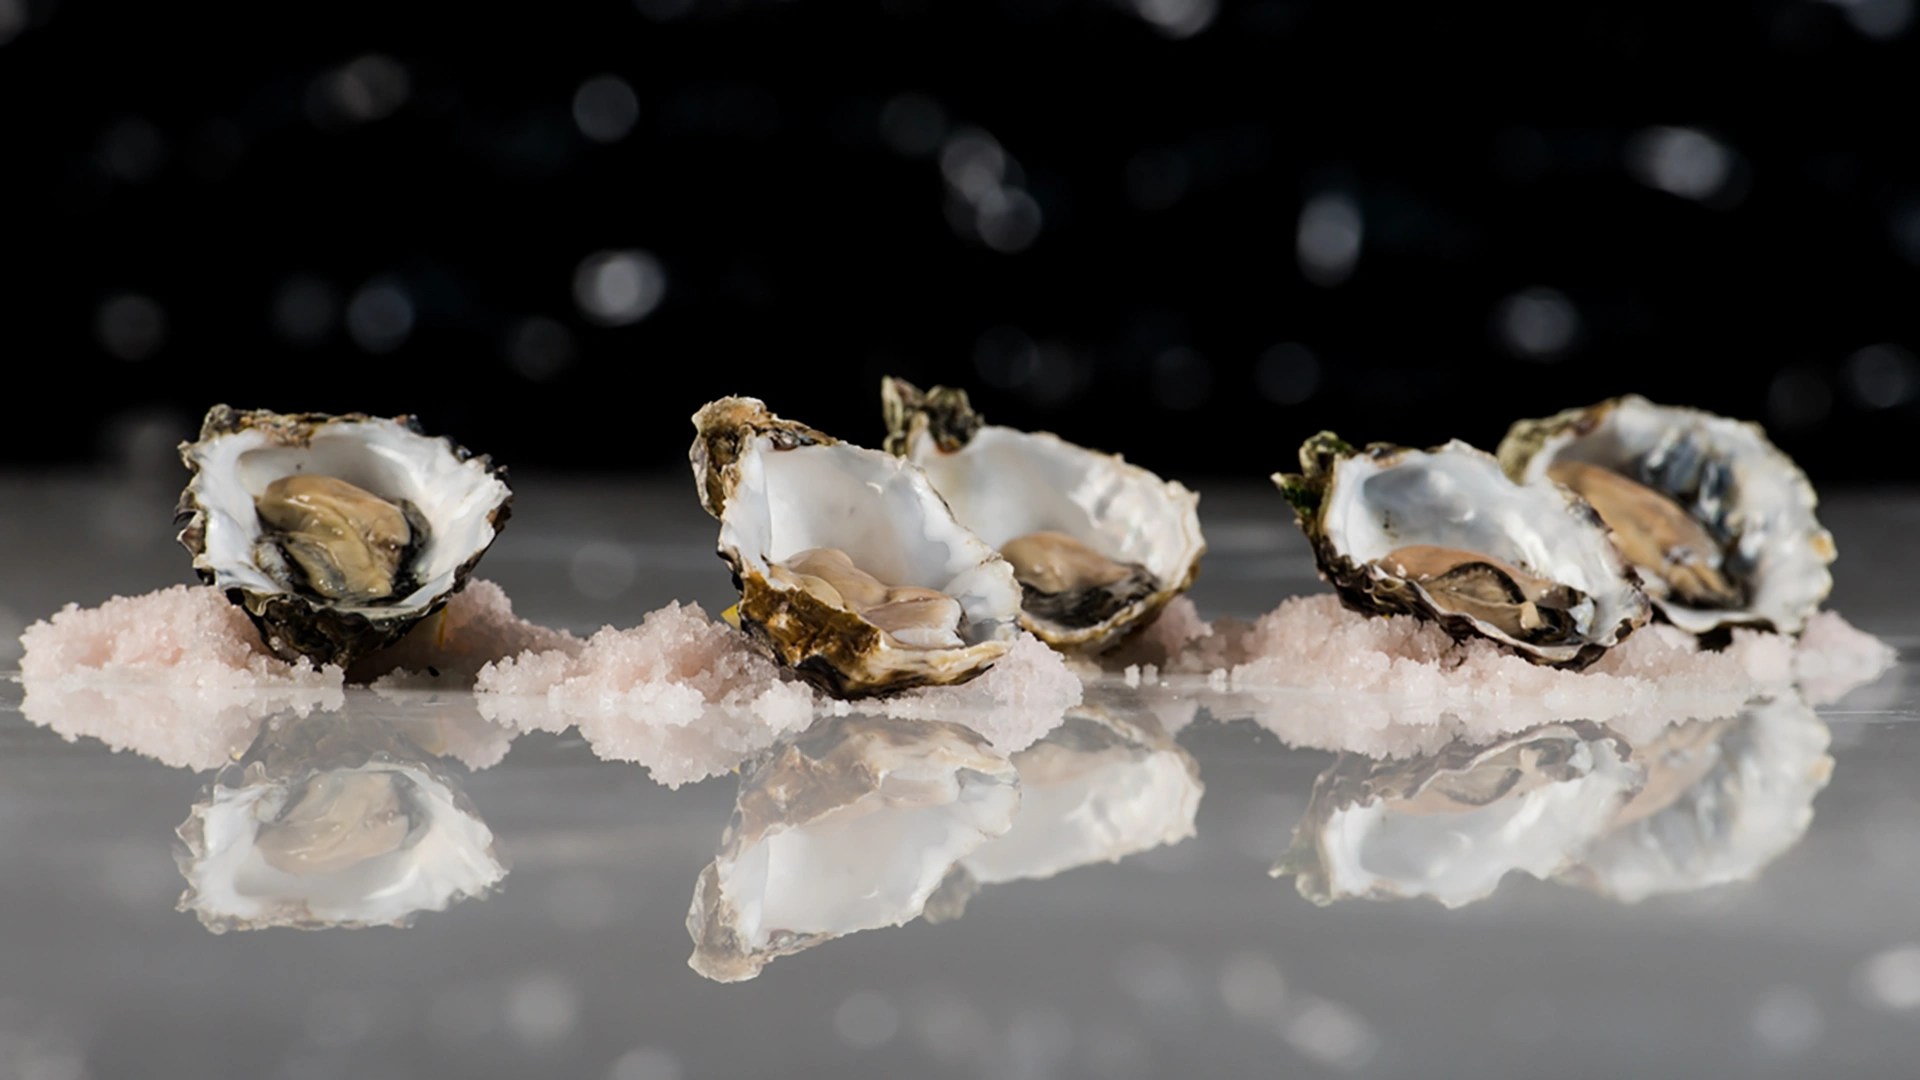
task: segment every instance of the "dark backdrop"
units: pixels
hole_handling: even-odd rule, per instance
[[[1629,391],[1759,419],[1824,483],[1914,478],[1905,447],[1920,410],[1920,173],[1912,158],[1914,0],[1390,6],[1342,0],[1017,0],[736,3],[690,0],[453,7],[0,0],[0,123],[4,123],[4,351],[14,387],[0,449],[12,464],[165,457],[211,402],[289,410],[408,412],[509,464],[607,470],[682,468],[691,412],[708,397],[741,392],[849,439],[878,442],[878,375],[967,385],[993,421],[1055,429],[1178,474],[1265,476],[1321,426],[1360,440],[1496,442],[1510,420]],[[1548,109],[1546,86],[1584,88],[1604,108]]]

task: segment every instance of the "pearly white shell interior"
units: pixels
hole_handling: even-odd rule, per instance
[[[1556,460],[1567,459],[1603,466],[1640,480],[1638,464],[1649,456],[1683,444],[1731,469],[1728,505],[1706,509],[1735,527],[1739,559],[1751,568],[1743,580],[1751,591],[1745,612],[1709,610],[1655,601],[1674,625],[1699,634],[1726,622],[1752,621],[1742,616],[1762,617],[1783,633],[1798,633],[1831,590],[1832,539],[1815,517],[1816,497],[1804,473],[1754,425],[1687,408],[1660,406],[1634,395],[1620,400],[1591,432],[1582,436],[1569,432],[1551,439],[1529,461],[1522,479],[1529,484],[1546,483],[1547,471]]]
[[[719,534],[721,547],[738,553],[744,563],[764,574],[768,566],[814,547],[844,550],[856,565],[888,585],[933,588],[954,597],[966,613],[965,638],[969,644],[990,640],[1011,640],[1017,632],[1020,591],[1009,566],[994,549],[960,525],[918,467],[890,455],[845,444],[815,445],[776,451],[767,436],[755,436],[739,458],[737,484],[728,496]]]
[[[509,489],[477,460],[459,460],[444,440],[423,436],[391,421],[336,421],[318,426],[308,445],[279,446],[263,431],[251,429],[197,443],[190,450],[198,471],[189,487],[205,516],[205,551],[195,564],[216,573],[215,586],[261,592],[287,591],[255,563],[254,546],[262,530],[254,502],[274,480],[296,474],[332,476],[387,499],[403,498],[413,503],[431,523],[431,535],[411,566],[419,585],[411,594],[374,605],[337,605],[339,609],[376,615],[426,606],[450,591],[458,569],[495,538],[490,513],[508,499]]]
[[[1358,565],[1418,543],[1490,555],[1543,578],[1577,588],[1591,597],[1592,607],[1575,615],[1583,636],[1598,640],[1641,607],[1640,593],[1621,575],[1621,562],[1605,530],[1570,506],[1558,488],[1514,484],[1491,457],[1457,440],[1434,452],[1408,450],[1384,462],[1362,453],[1340,461],[1323,509],[1323,527],[1337,551]]]
[[[961,522],[997,549],[1012,539],[1038,531],[1058,531],[1077,538],[1113,560],[1143,564],[1163,586],[1181,583],[1204,549],[1197,511],[1198,496],[1178,483],[1168,482],[1118,457],[1086,449],[1045,433],[1030,433],[1000,426],[984,426],[960,451],[941,452],[930,435],[920,431],[909,445],[909,457],[925,470]]]

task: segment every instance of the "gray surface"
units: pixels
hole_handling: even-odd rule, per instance
[[[11,686],[0,709],[0,1078],[24,1077],[845,1076],[1493,1075],[1658,1076],[1909,1075],[1920,1054],[1920,1012],[1887,1002],[1888,949],[1920,945],[1919,676],[1912,664],[1824,709],[1836,766],[1804,839],[1750,882],[1623,905],[1568,888],[1514,876],[1490,900],[1451,911],[1429,902],[1344,902],[1320,909],[1268,874],[1332,754],[1289,750],[1247,723],[1196,725],[1181,734],[1207,785],[1196,840],[1124,861],[986,889],[957,922],[867,932],[774,962],[754,983],[714,985],[686,968],[688,897],[733,808],[730,778],[668,792],[635,767],[599,762],[573,737],[523,736],[502,765],[466,777],[463,786],[513,865],[502,892],[390,930],[210,934],[173,904],[181,889],[171,835],[209,779],[26,725]],[[669,598],[729,603],[707,523],[684,482],[565,482],[519,477],[515,519],[480,571],[504,584],[525,616],[578,629],[628,623]],[[165,537],[175,487],[136,488],[65,478],[3,482],[1,622],[185,579],[186,556]],[[1211,552],[1195,595],[1206,614],[1254,614],[1315,585],[1304,548],[1269,490],[1202,484]],[[1920,498],[1850,495],[1829,499],[1824,516],[1840,544],[1835,607],[1910,651],[1920,643],[1909,554]]]

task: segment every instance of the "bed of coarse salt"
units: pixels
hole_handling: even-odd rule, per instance
[[[1886,672],[1896,658],[1893,649],[1831,612],[1817,613],[1801,637],[1737,630],[1724,650],[1702,650],[1692,636],[1666,625],[1648,625],[1589,667],[1577,672],[1534,665],[1486,641],[1456,642],[1435,625],[1408,617],[1372,617],[1351,611],[1331,595],[1293,598],[1251,624],[1228,619],[1210,625],[1170,604],[1171,626],[1151,628],[1110,663],[1129,662],[1119,674],[1130,685],[1152,684],[1169,675],[1206,677],[1208,689],[1225,697],[1212,707],[1220,719],[1251,718],[1290,744],[1390,756],[1429,752],[1455,737],[1492,738],[1550,721],[1578,718],[1606,722],[1644,737],[1671,723],[1730,715],[1757,696],[1799,692],[1812,704],[1826,703]]]
[[[483,715],[525,729],[557,731],[574,725],[601,758],[642,763],[661,782],[675,784],[727,771],[780,736],[804,731],[818,715],[870,711],[899,719],[947,719],[972,727],[1006,752],[1022,749],[1048,732],[1081,697],[1081,682],[1050,649],[1025,634],[990,672],[962,686],[921,689],[858,705],[829,700],[783,672],[733,628],[708,616],[699,605],[670,603],[628,629],[603,628],[578,648],[524,653],[483,668],[475,681]]]
[[[214,589],[196,586],[176,586],[135,597],[116,597],[92,609],[71,605],[22,633],[21,677],[25,718],[72,741],[83,736],[175,766],[199,770],[216,768],[244,751],[266,715],[341,707],[343,675],[338,667],[287,663],[266,652],[247,616]]]
[[[473,579],[437,614],[424,620],[399,641],[355,664],[348,681],[369,682],[376,688],[408,688],[470,687],[479,671],[490,663],[529,651],[576,653],[584,644],[575,635],[518,618],[504,589],[489,580]]]

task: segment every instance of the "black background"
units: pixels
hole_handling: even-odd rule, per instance
[[[1509,7],[1219,0],[726,3],[692,0],[455,7],[339,4],[216,6],[0,0],[0,122],[4,122],[4,350],[14,389],[0,454],[17,466],[133,457],[177,470],[169,449],[213,402],[286,410],[407,412],[510,465],[624,472],[683,468],[691,412],[708,397],[742,392],[847,439],[879,442],[878,376],[967,385],[990,421],[1051,429],[1179,475],[1264,477],[1322,426],[1357,440],[1496,443],[1509,421],[1629,391],[1760,420],[1823,484],[1907,480],[1919,389],[1920,171],[1914,164],[1913,0],[1687,5],[1583,2]],[[627,325],[601,325],[575,299],[580,266],[607,251],[646,253],[665,277],[658,304]],[[590,139],[574,115],[581,84],[611,74],[630,87],[638,113],[623,137]],[[1329,264],[1302,235],[1340,238],[1358,215],[1358,254]],[[992,144],[1011,160],[995,184],[966,169]]]

